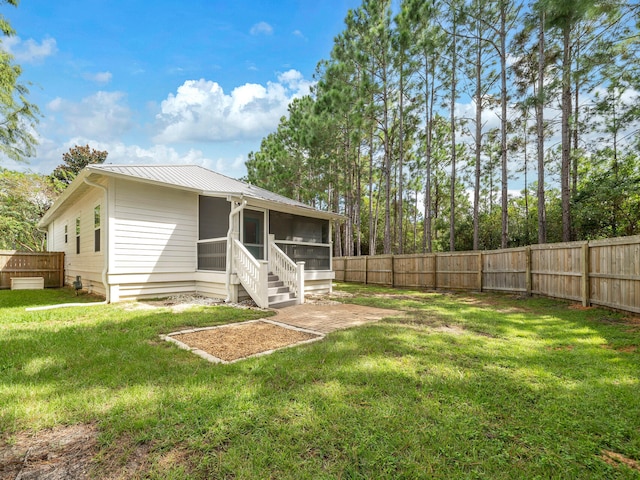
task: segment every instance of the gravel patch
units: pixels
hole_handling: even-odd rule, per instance
[[[277,349],[311,342],[322,339],[324,335],[320,333],[291,326],[268,320],[263,319],[233,324],[174,332],[162,337],[165,340],[175,343],[180,347],[189,350],[213,363],[228,363],[253,356],[271,353]]]

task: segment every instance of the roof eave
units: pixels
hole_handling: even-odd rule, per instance
[[[139,182],[157,186],[162,186],[192,192],[203,195],[217,196],[231,198],[235,197],[248,200],[251,205],[299,215],[303,213],[307,216],[331,220],[343,220],[347,218],[343,215],[320,210],[304,205],[295,205],[279,201],[263,199],[244,192],[202,191],[202,189],[173,184],[157,180],[143,178],[98,168],[90,165],[83,169],[45,214],[38,223],[38,228],[45,228],[55,218],[56,214],[69,197],[73,195],[79,187],[84,184],[84,179],[92,175],[97,175]]]
[[[88,177],[92,172],[90,172],[85,168],[80,172],[72,182],[56,200],[52,206],[47,211],[37,224],[37,228],[45,228],[55,217],[56,213],[65,202],[80,186],[84,184],[84,179]]]
[[[243,199],[247,200],[249,205],[280,211],[286,213],[294,214],[329,220],[343,220],[347,218],[343,215],[316,209],[310,206],[294,205],[282,202],[257,198],[246,194],[242,195]],[[241,195],[237,195],[239,198]]]
[[[122,173],[105,170],[98,168],[94,168],[90,165],[85,168],[101,175],[144,183],[152,185],[161,186],[198,193],[202,193],[201,189],[189,187],[161,181],[139,177]]]

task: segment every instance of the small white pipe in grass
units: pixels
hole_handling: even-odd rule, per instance
[[[110,302],[106,301],[100,302],[75,303],[58,304],[35,307],[29,307],[24,310],[29,312],[33,311],[37,311],[54,309],[72,307],[83,307],[101,305],[106,305]]]

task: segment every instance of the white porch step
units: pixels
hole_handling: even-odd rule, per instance
[[[274,294],[268,296],[270,306],[272,302],[277,302],[291,299],[295,299],[295,295],[287,290],[286,292]]]
[[[285,300],[271,303],[269,304],[270,308],[276,308],[274,309],[289,307],[289,306],[293,306],[297,304],[297,300],[295,298],[293,299]]]
[[[282,308],[288,306],[295,305],[297,302],[296,298],[292,292],[290,291],[288,287],[284,286],[284,282],[280,281],[278,276],[270,273],[268,277],[268,303],[271,308]]]
[[[289,292],[289,288],[285,286],[278,286],[274,287],[269,287],[268,290],[268,295],[272,295],[276,294],[285,293]]]

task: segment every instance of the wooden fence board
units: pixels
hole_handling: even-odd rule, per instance
[[[393,286],[393,255],[381,255],[379,256],[372,256],[368,258],[367,283],[372,284]]]
[[[612,244],[596,243],[590,247],[590,268],[589,285],[591,296],[591,303],[640,313],[640,242],[630,243],[618,241]]]
[[[582,246],[585,242],[572,242],[568,243],[532,246],[531,256],[532,293],[552,297],[579,301],[582,300],[582,285],[581,281],[582,271]]]
[[[435,259],[435,255],[410,254],[412,255],[396,255],[394,258],[394,286],[401,287],[423,287],[433,285],[433,263]]]
[[[345,257],[336,257],[332,259],[332,263],[333,269],[335,273],[335,281],[345,281],[344,274],[345,276],[345,265],[346,261]]]
[[[585,305],[595,304],[632,312],[640,313],[640,236],[585,242],[571,242],[480,252],[449,252],[430,254],[390,255],[334,258],[333,262],[337,280],[352,281],[390,286],[437,289],[490,290],[534,294],[582,302]]]
[[[528,251],[525,247],[517,249],[507,249],[482,252],[482,290],[527,292],[527,280],[526,276],[528,271],[526,267]]]
[[[345,264],[349,268],[345,270],[344,277],[345,282],[366,283],[367,263],[367,257],[349,257],[345,260]]]
[[[44,277],[45,287],[62,287],[64,284],[64,252],[32,252],[0,251],[0,289],[6,289],[11,288],[11,278],[36,277]]]

